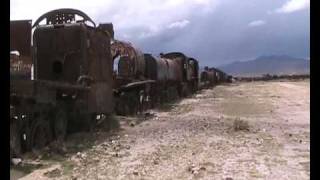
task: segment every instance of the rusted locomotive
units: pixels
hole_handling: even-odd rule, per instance
[[[216,80],[220,83],[224,83],[231,82],[232,76],[231,76],[220,70],[216,68],[212,68],[214,67],[210,68],[217,72],[217,79],[219,80]]]
[[[117,40],[113,40],[111,47],[111,52],[113,56],[114,66],[114,72],[113,76],[114,84],[113,86],[114,90],[115,112],[120,115],[124,115],[133,114],[137,112],[141,112],[148,107],[150,100],[150,94],[152,85],[155,81],[146,76],[146,62],[143,53],[131,44],[126,42]]]
[[[210,68],[206,66],[202,72],[200,74],[200,88],[208,88],[217,85],[221,83],[228,83],[232,82],[232,76],[228,75],[222,71],[216,68],[212,67]]]
[[[12,153],[18,154],[23,151],[42,147],[52,140],[63,140],[68,130],[72,131],[78,129],[86,128],[93,124],[97,114],[109,114],[113,112],[112,69],[112,60],[110,46],[111,34],[104,30],[103,26],[96,27],[95,23],[83,12],[73,9],[61,9],[51,11],[43,15],[37,20],[33,26],[34,30],[33,37],[32,58],[34,69],[34,80],[22,78],[10,78],[10,126],[11,130],[10,146],[13,151]],[[76,14],[81,20],[75,19]],[[44,20],[46,24],[39,24]],[[10,77],[15,77],[12,73]]]
[[[208,69],[203,73],[199,73],[199,61],[180,52],[171,52],[155,57],[150,54],[145,54],[130,43],[114,39],[113,27],[111,23],[106,23],[97,25],[85,13],[74,9],[57,9],[44,14],[32,25],[30,21],[12,22],[10,45],[12,51],[18,51],[19,53],[12,52],[10,59],[10,144],[11,154],[18,154],[36,148],[40,148],[55,140],[62,142],[68,132],[91,129],[95,125],[97,115],[109,115],[113,113],[123,115],[134,114],[155,106],[156,104],[176,98],[188,96],[199,89],[199,82],[209,81],[210,85],[226,81],[226,74],[213,68]],[[26,32],[29,36],[19,37],[19,28]],[[32,48],[31,45],[31,32],[34,28]],[[202,75],[200,80],[198,74]]]
[[[146,66],[146,77],[155,81],[156,83],[153,84],[151,91],[151,100],[152,104],[156,104],[177,98],[179,95],[179,91],[181,87],[181,83],[183,82],[183,76],[181,67],[180,67],[178,62],[171,59],[166,58],[162,57],[155,57],[150,54],[145,54]]]
[[[122,115],[133,114],[137,112],[140,112],[150,107],[154,107],[156,104],[187,95],[197,90],[198,72],[198,61],[193,58],[190,58],[179,52],[169,53],[165,55],[161,54],[159,58],[155,57],[150,54],[142,54],[142,52],[132,46],[132,44],[116,40],[112,43],[111,47],[114,60],[119,57],[117,64],[116,62],[117,70],[114,76],[114,84],[115,94],[114,94],[116,105],[116,113]]]
[[[218,76],[218,73],[213,69],[212,68],[210,69],[206,66],[203,71],[202,71],[200,75],[200,79],[201,87],[206,88],[216,85],[217,85],[218,79],[217,80]]]
[[[169,59],[178,64],[179,70],[179,76],[182,77],[181,82],[182,83],[178,84],[179,88],[179,94],[182,98],[194,92],[198,89],[198,81],[199,65],[197,60],[193,58],[187,56],[180,52],[170,52],[172,53],[161,54],[161,57]]]

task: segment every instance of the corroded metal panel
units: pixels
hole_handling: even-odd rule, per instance
[[[85,69],[86,65],[85,61],[87,51],[86,42],[86,28],[81,24],[72,24],[67,26],[61,26],[57,27],[52,25],[46,26],[48,25],[41,26],[36,28],[33,39],[36,52],[34,57],[35,65],[35,75],[36,79],[60,81],[75,83],[80,75],[80,71]]]
[[[19,56],[14,54],[10,54],[10,80],[17,79],[31,79],[31,74],[32,68],[31,57],[25,56]]]
[[[161,58],[162,59],[157,59],[157,80],[161,82],[166,81],[167,81],[168,77],[168,68],[166,62],[167,62],[166,60]]]
[[[150,54],[144,54],[144,57],[146,65],[146,78],[149,79],[157,80],[157,62],[156,58],[155,58]]]
[[[175,61],[169,59],[165,60],[167,61],[168,71],[168,80],[171,81],[177,81],[182,82],[183,78],[182,77],[182,72],[180,67],[178,63]]]
[[[10,21],[10,51],[18,51],[21,57],[22,56],[31,56],[31,39],[32,21],[30,20],[16,20],[14,21]]]
[[[112,60],[110,49],[110,37],[101,31],[90,31],[89,36],[90,42],[90,46],[88,54],[88,76],[92,77],[93,81],[90,85],[91,89],[89,93],[88,102],[89,111],[97,113],[104,113],[108,114],[112,112],[114,107],[113,100],[113,92],[112,88],[113,83],[112,70],[113,65]]]

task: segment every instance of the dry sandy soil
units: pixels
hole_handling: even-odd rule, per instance
[[[26,175],[21,179],[46,179],[50,178],[59,179],[186,179],[287,179],[310,179],[310,87],[309,80],[292,82],[288,81],[236,83],[227,85],[221,85],[211,89],[203,90],[193,96],[152,111],[153,116],[147,118],[135,117],[130,118],[116,117],[120,122],[121,129],[113,132],[98,130],[92,135],[84,134],[76,134],[69,137],[66,143],[67,153],[63,156],[57,154],[43,153],[33,163],[39,166],[31,173]],[[19,171],[11,169],[12,179],[19,177]]]

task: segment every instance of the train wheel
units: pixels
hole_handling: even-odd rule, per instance
[[[65,139],[66,134],[67,130],[68,118],[66,111],[62,109],[59,109],[56,113],[56,115],[54,119],[53,125],[54,129],[54,135],[57,140],[62,141]]]
[[[35,149],[40,149],[44,147],[51,142],[52,138],[52,133],[49,122],[43,119],[39,118],[37,118],[34,122],[33,126],[32,126],[30,142],[32,148]]]

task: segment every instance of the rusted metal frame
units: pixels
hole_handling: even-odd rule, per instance
[[[36,80],[35,82],[37,85],[44,86],[55,89],[65,89],[70,90],[85,91],[89,91],[90,89],[90,87],[86,87],[79,85],[73,85],[68,83],[58,82],[42,80]]]
[[[61,8],[63,9],[59,9],[53,10],[44,14],[37,19],[32,27],[33,28],[39,24],[42,20],[47,19],[47,25],[49,22],[49,20],[53,20],[55,18],[60,18],[59,15],[61,15],[61,14],[70,16],[65,23],[67,23],[68,20],[75,20],[74,14],[75,15],[79,15],[84,18],[83,19],[84,21],[88,21],[90,22],[96,27],[95,23],[94,22],[88,15],[81,11],[75,9],[67,8]]]

